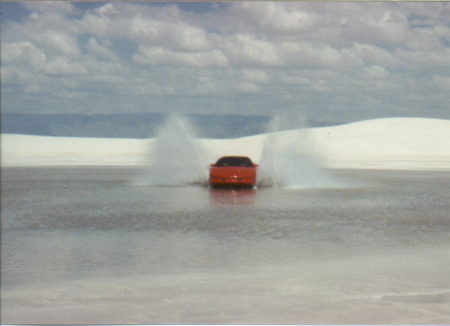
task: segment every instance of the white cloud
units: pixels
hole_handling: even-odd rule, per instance
[[[405,43],[405,48],[413,50],[427,50],[425,51],[440,49],[442,48],[442,44],[440,40],[435,37],[433,30],[426,28],[415,29],[415,30],[411,31],[409,39]]]
[[[206,51],[211,50],[210,42],[209,42],[207,34],[205,31],[199,28],[183,24],[177,23],[179,24],[169,24],[166,26],[161,26],[163,31],[158,39],[158,44],[168,45],[169,48],[180,51],[198,52],[202,52]]]
[[[266,71],[258,69],[243,69],[242,72],[243,77],[245,81],[261,84],[266,84],[270,82],[270,76]]]
[[[37,84],[30,84],[24,88],[24,92],[27,94],[38,94],[42,92],[42,91],[41,87]]]
[[[92,10],[101,17],[102,17],[113,15],[120,14],[120,11],[116,9],[114,4],[112,3],[107,3],[99,8]]]
[[[301,76],[294,76],[286,74],[283,74],[279,79],[280,83],[285,84],[298,85],[302,86],[306,86],[311,84],[311,80],[308,78]]]
[[[439,68],[439,67],[448,69],[450,61],[450,48],[445,47],[440,50],[432,51],[412,51],[401,49],[397,49],[395,52],[395,56],[401,61],[401,65],[409,69],[414,70],[419,70],[426,71],[431,68]]]
[[[115,61],[119,60],[118,59],[116,53],[113,52],[108,46],[100,45],[95,37],[91,37],[88,42],[88,48],[90,52],[91,53],[96,56],[98,56],[102,58],[106,58]]]
[[[61,56],[54,59],[48,62],[45,67],[44,72],[48,75],[54,75],[52,76],[59,75],[63,76],[84,75],[88,73],[86,68],[83,63],[70,61],[72,60],[66,57]]]
[[[249,23],[254,27],[265,32],[290,33],[301,31],[314,25],[317,19],[316,14],[304,11],[291,7],[285,3],[272,2],[258,2],[254,3],[250,2],[238,2],[232,3],[232,7],[231,11],[234,15],[238,15],[242,19],[244,23]]]
[[[450,5],[445,3],[321,2],[226,2],[207,12],[184,11],[175,4],[131,3],[105,3],[94,9],[80,11],[74,3],[45,2],[28,2],[23,5],[30,13],[20,21],[2,23],[2,80],[5,85],[15,85],[4,92],[5,106],[14,111],[25,92],[28,99],[35,95],[35,102],[54,102],[55,109],[68,107],[60,94],[70,94],[75,98],[94,99],[121,97],[110,103],[120,112],[120,104],[137,111],[148,109],[139,107],[136,94],[140,96],[140,103],[147,103],[154,94],[162,96],[155,105],[148,105],[155,111],[161,110],[162,104],[181,96],[195,103],[199,97],[212,108],[225,107],[242,112],[254,112],[263,107],[269,115],[272,106],[290,110],[307,110],[314,114],[336,112],[361,116],[369,112],[356,109],[363,104],[371,108],[377,103],[383,103],[383,110],[392,114],[411,99],[399,93],[412,92],[428,106],[426,94],[434,94],[428,100],[438,107],[444,107],[445,94],[439,96],[436,92],[446,89],[450,72]],[[237,104],[242,93],[259,100],[247,100],[242,108]],[[234,100],[229,103],[214,104],[215,96]],[[81,110],[81,104],[71,102],[71,108]],[[91,104],[106,110],[108,105]],[[44,92],[48,98],[39,97]],[[195,104],[188,109],[195,110]]]
[[[31,72],[50,74],[48,75],[86,74],[87,72],[83,64],[77,61],[73,61],[67,56],[56,56],[52,59],[48,59],[43,49],[38,47],[30,42],[19,42],[15,43],[9,43],[2,50],[2,59],[6,63],[11,64],[12,66],[20,69],[22,66]]]
[[[256,85],[252,83],[246,82],[242,82],[237,85],[237,88],[240,92],[245,93],[253,94],[258,92],[259,91],[259,87]]]
[[[84,14],[82,19],[79,23],[79,32],[92,35],[97,36],[104,38],[109,38],[116,37],[120,38],[125,36],[126,34],[125,24],[126,20],[120,19],[120,15],[116,21],[112,18],[102,16],[91,12],[88,12]]]
[[[125,4],[108,4],[85,14],[81,22],[83,32],[92,34],[104,38],[124,38],[129,39],[139,44],[149,46],[160,46],[173,51],[198,52],[203,52],[212,50],[208,34],[204,29],[194,26],[188,22],[179,17],[179,10],[174,10],[175,6],[168,6],[167,8],[151,10],[142,5],[123,3]]]
[[[67,33],[60,32],[56,30],[48,30],[36,36],[35,42],[41,47],[46,49],[46,52],[51,53],[58,55],[62,54],[71,57],[76,57],[81,55],[81,51],[77,44],[77,40],[76,36],[71,34]]]
[[[79,12],[72,3],[68,2],[56,1],[30,1],[26,2],[22,2],[21,5],[31,11],[48,15],[63,15],[61,16],[70,15],[74,15],[79,13]]]
[[[34,66],[37,65],[46,63],[46,56],[43,50],[38,48],[32,43],[28,41],[18,42],[10,43],[2,45],[2,62],[7,64],[12,63],[16,63],[20,62]]]
[[[385,11],[381,17],[375,17],[371,15],[367,21],[367,25],[369,29],[372,29],[372,36],[376,38],[376,42],[387,44],[398,44],[402,43],[407,39],[409,31],[409,25],[405,16],[399,13],[394,12],[390,11]]]
[[[450,26],[448,26],[441,24],[435,24],[437,25],[433,26],[433,35],[435,35],[435,37],[441,40],[448,41],[446,42],[450,41]]]
[[[433,75],[433,81],[434,85],[447,91],[450,91],[450,77],[448,76]]]
[[[226,67],[228,63],[227,59],[221,51],[217,50],[206,52],[196,52],[192,53],[188,52],[175,52],[159,47],[148,48],[144,46],[139,46],[138,50],[139,54],[134,55],[133,59],[135,63],[154,66],[157,65],[175,65],[195,67],[199,68],[212,67]]]
[[[380,47],[368,44],[363,44],[355,43],[352,48],[345,49],[344,51],[362,63],[371,65],[376,64],[378,65],[391,67],[397,65],[397,60],[395,56],[390,52]]]
[[[274,66],[281,66],[282,62],[276,43],[256,38],[254,36],[241,34],[237,34],[230,37],[221,39],[220,47],[232,63],[238,65],[251,65]]]
[[[386,78],[388,75],[389,77],[389,71],[382,67],[380,66],[375,65],[365,68],[365,70],[370,78]]]
[[[210,76],[200,76],[197,85],[195,89],[195,92],[199,94],[212,94],[219,93],[223,91],[222,86],[218,80],[217,79]]]

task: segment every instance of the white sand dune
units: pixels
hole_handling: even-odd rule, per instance
[[[206,159],[211,162],[224,155],[248,155],[256,162],[260,161],[266,144],[270,144],[272,148],[283,148],[288,151],[301,152],[321,158],[324,165],[333,168],[413,169],[450,169],[450,120],[415,118],[386,118],[359,122],[340,126],[292,130],[235,139],[218,140],[214,139],[200,139],[199,142],[204,148]],[[53,137],[1,134],[1,144],[2,166],[82,165],[138,165],[147,163],[156,139],[110,139]]]
[[[1,141],[2,166],[30,166],[53,165],[128,165],[141,164],[142,162],[148,141],[144,140],[130,139],[81,138],[69,137],[56,137],[2,134]]]

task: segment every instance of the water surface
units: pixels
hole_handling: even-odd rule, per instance
[[[242,191],[213,190],[201,185],[151,186],[137,182],[143,173],[138,168],[112,167],[44,167],[40,168],[2,168],[2,323],[186,323],[190,324],[209,323],[384,323],[449,324],[450,272],[449,234],[450,228],[450,173],[418,171],[328,171],[335,181],[330,187],[287,189],[272,187]]]

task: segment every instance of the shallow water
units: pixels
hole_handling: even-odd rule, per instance
[[[53,323],[160,323],[256,323],[297,324],[330,323],[449,324],[450,320],[448,305],[450,301],[450,213],[450,172],[400,171],[328,171],[339,186],[328,188],[305,188],[297,189],[267,188],[241,191],[213,190],[200,185],[161,187],[136,184],[142,173],[135,167],[51,167],[45,168],[2,168],[2,324]]]

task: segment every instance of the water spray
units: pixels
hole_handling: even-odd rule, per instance
[[[143,177],[137,183],[141,185],[162,186],[178,186],[190,184],[203,184],[207,183],[208,174],[207,165],[203,148],[195,137],[194,129],[187,119],[176,115],[170,115],[151,144]]]
[[[257,176],[257,185],[261,188],[265,187],[292,188],[317,188],[334,186],[335,182],[323,167],[322,161],[315,148],[312,136],[307,128],[287,131],[279,131],[282,127],[288,124],[276,116],[269,125],[269,132],[265,141]]]

